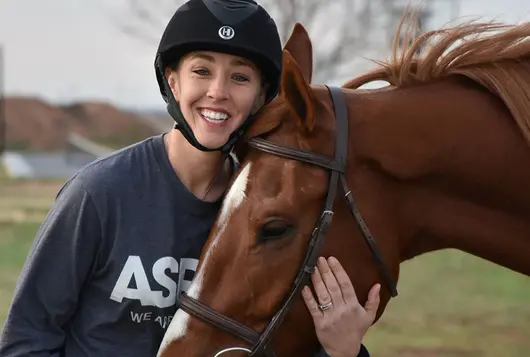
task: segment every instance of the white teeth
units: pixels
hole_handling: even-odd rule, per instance
[[[210,110],[202,109],[198,112],[204,117],[208,120],[220,122],[218,121],[224,121],[228,119],[229,115],[225,113],[217,112]]]

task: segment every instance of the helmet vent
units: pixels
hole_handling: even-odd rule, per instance
[[[252,0],[209,0],[211,1],[205,0],[204,3],[210,2],[230,10],[235,10],[247,8],[250,6],[257,6],[256,2]]]
[[[201,0],[208,9],[222,24],[235,26],[234,25],[242,22],[259,10],[259,5],[253,1],[245,0]]]

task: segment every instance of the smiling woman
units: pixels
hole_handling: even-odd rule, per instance
[[[245,165],[223,202],[223,198],[238,164],[231,152],[235,142],[255,120],[255,112],[278,95],[282,64],[282,47],[276,25],[265,10],[252,0],[190,0],[178,9],[165,30],[155,57],[155,72],[162,96],[175,123],[175,128],[169,132],[132,145],[84,167],[60,189],[54,204],[39,230],[19,280],[0,341],[0,355],[5,357],[40,356],[110,356],[153,357],[159,352],[160,356],[211,357],[200,353],[200,342],[193,350],[174,342],[189,331],[195,320],[180,311],[174,316],[180,303],[176,298],[183,290],[199,298],[203,295],[202,274],[191,282],[199,257],[215,219],[219,216],[221,224],[230,220],[243,204],[246,188],[253,183],[246,177],[255,171],[252,165]],[[326,335],[316,328],[322,345],[309,346],[312,356],[324,347],[334,357],[340,357],[358,351],[370,319],[361,320],[351,316],[336,316],[326,310],[326,319],[347,328],[343,333]],[[213,271],[231,269],[231,265],[221,266],[212,258],[218,252],[214,243],[202,263]],[[263,234],[281,234],[281,228],[272,224]],[[164,348],[158,349],[170,324]],[[245,271],[239,271],[240,282],[245,283]],[[242,241],[235,249],[246,248]],[[329,294],[325,286],[320,295]],[[355,299],[353,306],[360,306]]]

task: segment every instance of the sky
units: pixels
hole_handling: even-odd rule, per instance
[[[78,100],[104,100],[125,108],[134,109],[163,109],[164,104],[159,94],[153,67],[153,63],[157,45],[156,40],[149,42],[127,34],[120,30],[118,18],[127,14],[126,0],[0,0],[0,45],[3,49],[5,66],[5,90],[7,95],[36,96],[54,103],[66,103]],[[459,16],[481,16],[488,20],[494,18],[510,23],[530,21],[530,0],[461,0]],[[438,8],[447,8],[450,0],[436,1]],[[446,11],[437,22],[443,23],[449,19]],[[162,0],[146,0],[153,4]]]

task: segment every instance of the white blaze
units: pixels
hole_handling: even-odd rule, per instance
[[[219,237],[225,229],[229,218],[241,204],[246,196],[245,193],[247,187],[251,164],[249,162],[241,171],[231,187],[224,200],[218,222],[218,232],[206,254],[203,262],[187,292],[189,296],[195,299],[199,299],[199,295],[201,291],[204,272],[208,264],[209,258],[212,252],[216,248]],[[189,315],[181,309],[178,309],[166,332],[158,353],[158,357],[168,345],[173,341],[183,337],[186,333],[189,321]]]

